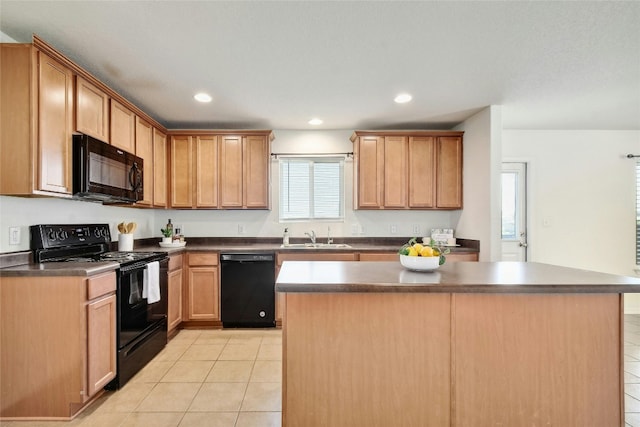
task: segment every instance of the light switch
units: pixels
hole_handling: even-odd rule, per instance
[[[9,244],[12,245],[18,245],[20,244],[21,236],[21,232],[20,227],[9,227]]]

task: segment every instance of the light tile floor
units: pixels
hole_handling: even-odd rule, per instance
[[[1,427],[200,427],[273,427],[281,425],[282,336],[280,330],[181,330],[162,352],[119,391],[107,393],[71,422],[41,421],[0,422]],[[625,427],[640,427],[640,315],[625,315],[624,330]]]
[[[26,421],[0,422],[1,427],[199,427],[273,427],[281,425],[282,330],[270,329],[229,329],[225,330],[181,330],[168,344],[164,350],[119,391],[106,393],[72,421]]]

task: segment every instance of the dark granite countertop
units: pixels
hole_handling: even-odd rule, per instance
[[[407,270],[398,262],[378,262],[284,261],[276,282],[276,292],[334,293],[339,292],[409,292],[432,293],[629,293],[640,293],[640,278],[628,277],[539,263],[511,262],[456,262],[446,263],[432,272],[418,272]]]
[[[134,241],[134,251],[148,251],[166,252],[170,255],[194,251],[231,252],[259,252],[315,253],[378,252],[397,251],[409,238],[336,238],[334,246],[313,248],[296,246],[282,247],[280,238],[195,238],[187,239],[185,247],[164,248],[159,245],[160,239],[152,238]],[[83,263],[68,262],[64,263],[34,263],[30,251],[16,253],[0,254],[0,276],[89,276],[116,269],[119,265],[113,262]],[[451,247],[451,252],[460,253],[479,253],[479,241],[459,239],[463,246]],[[300,245],[308,242],[308,239],[292,239],[290,243]],[[117,250],[117,242],[112,242],[112,250]],[[346,243],[350,247],[342,247]]]

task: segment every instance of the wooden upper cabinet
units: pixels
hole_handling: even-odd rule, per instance
[[[171,136],[170,145],[171,171],[170,175],[171,189],[171,207],[178,208],[189,208],[193,207],[193,197],[194,189],[193,185],[194,175],[193,148],[193,137],[182,135]]]
[[[203,208],[218,208],[218,137],[214,135],[207,136],[197,136],[195,139],[195,156],[196,166],[195,170],[196,202],[196,207]]]
[[[407,167],[408,157],[408,138],[401,136],[389,136],[384,138],[384,201],[383,206],[386,208],[393,208],[402,209],[407,207],[408,177],[409,172]]]
[[[242,136],[222,135],[220,142],[220,157],[219,161],[220,203],[220,208],[242,208],[243,204],[243,149]]]
[[[73,74],[70,70],[48,56],[39,51],[38,56],[38,141],[39,175],[38,173],[39,190],[68,194],[72,194],[72,135],[73,111]]]
[[[111,99],[110,118],[110,143],[115,146],[130,153],[135,153],[135,122],[136,116],[132,111],[115,100]]]
[[[462,208],[462,137],[455,136],[453,137],[439,137],[437,148],[437,208]]]
[[[409,137],[409,154],[408,158],[409,162],[409,208],[434,208],[436,205],[436,189],[435,185],[436,175],[436,138],[428,136],[426,137]]]
[[[356,131],[351,138],[354,144],[355,163],[354,184],[355,205],[357,209],[462,209],[462,132],[450,131]]]
[[[384,137],[374,136],[366,136],[360,137],[354,149],[356,153],[357,169],[356,178],[357,182],[356,205],[359,208],[380,208],[383,204],[383,193],[384,185],[383,181],[384,161]]]
[[[154,170],[153,143],[153,127],[148,123],[136,116],[135,127],[135,155],[143,159],[143,199],[137,202],[137,204],[147,206],[152,206],[153,202]]]
[[[156,207],[167,207],[168,203],[167,191],[168,181],[167,135],[155,128],[153,130],[153,161],[154,165],[153,170],[153,205]]]
[[[266,136],[261,136],[253,135],[244,137],[243,145],[244,165],[243,207],[254,209],[269,209],[269,186],[270,178],[269,174],[270,148],[270,144]]]
[[[89,135],[105,142],[109,142],[109,96],[103,91],[80,76],[76,76],[76,131],[85,134]]]

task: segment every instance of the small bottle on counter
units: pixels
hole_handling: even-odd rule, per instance
[[[287,246],[288,244],[289,246],[289,235],[288,228],[286,228],[284,229],[283,240],[283,245]]]
[[[173,235],[173,224],[171,223],[171,219],[169,219],[167,225],[166,224],[166,229],[169,235],[168,237],[172,237]]]

